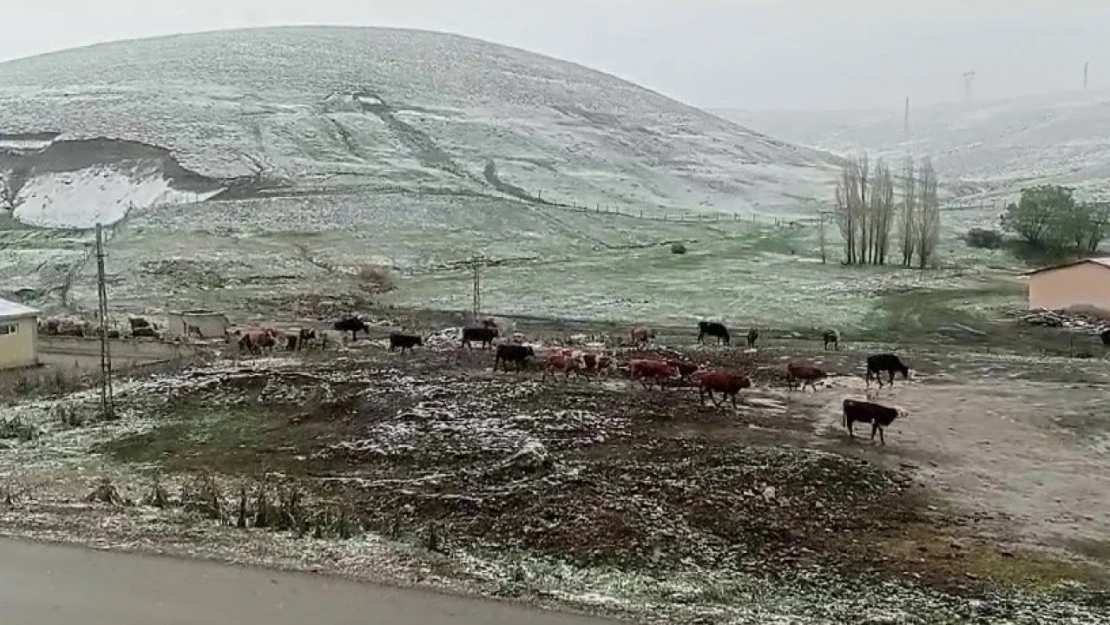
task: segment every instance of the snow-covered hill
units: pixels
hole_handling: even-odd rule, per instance
[[[651,211],[742,210],[772,211],[796,207],[810,197],[824,199],[835,169],[832,156],[779,141],[603,73],[528,52],[449,34],[378,28],[288,27],[204,33],[104,44],[0,64],[0,148],[9,151],[0,161],[19,193],[18,219],[36,225],[85,227],[98,220],[112,222],[127,211],[161,203],[203,199],[224,188],[232,196],[391,192],[511,196],[526,200]],[[84,141],[115,140],[101,158]]]
[[[865,149],[873,155],[892,157],[907,154],[932,156],[950,191],[959,196],[999,197],[1015,195],[1022,187],[1045,182],[1071,185],[1090,196],[1105,196],[1110,189],[1110,91],[1057,94],[978,103],[941,105],[911,109],[910,135],[904,133],[904,111],[900,108],[888,110],[824,112],[751,112],[722,110],[715,113],[790,141],[842,154]]]

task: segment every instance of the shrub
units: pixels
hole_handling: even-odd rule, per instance
[[[394,290],[396,287],[395,282],[389,270],[385,267],[374,265],[366,265],[359,269],[357,275],[359,281],[366,290],[372,293],[385,293]]]
[[[978,228],[973,228],[966,233],[965,240],[968,246],[975,248],[992,249],[997,249],[1001,247],[1003,242],[1003,236],[1001,232],[994,230]]]
[[[670,244],[670,249],[673,254],[684,254],[687,252],[686,248],[684,244],[680,242],[675,242]]]

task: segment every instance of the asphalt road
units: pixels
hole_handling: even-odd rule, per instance
[[[331,578],[168,558],[115,553],[0,539],[0,622],[4,625],[411,625],[613,625],[610,621],[539,611],[495,602],[349,582]]]

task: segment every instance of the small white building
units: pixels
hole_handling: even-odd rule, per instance
[[[180,337],[185,337],[205,339],[225,337],[230,324],[228,317],[222,313],[205,310],[192,310],[192,311],[170,312],[167,317],[167,323],[166,336],[171,338]]]
[[[11,369],[37,366],[39,362],[38,356],[37,323],[39,311],[8,300],[0,299],[0,369]]]

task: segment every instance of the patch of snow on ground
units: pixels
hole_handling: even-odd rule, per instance
[[[92,228],[98,222],[105,225],[115,224],[126,216],[130,210],[143,209],[162,204],[174,204],[203,201],[213,196],[216,192],[198,194],[173,189],[169,181],[153,167],[140,165],[130,172],[111,167],[95,167],[72,172],[51,173],[31,178],[19,193],[18,199],[21,203],[15,211],[16,218],[25,223],[43,227],[78,228]]]

